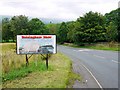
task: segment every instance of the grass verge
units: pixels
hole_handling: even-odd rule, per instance
[[[3,88],[62,88],[71,87],[75,80],[81,80],[81,77],[78,75],[72,72],[72,64],[69,58],[64,55],[60,53],[59,53],[52,55],[49,59],[49,68],[47,71],[45,64],[45,60],[42,60],[39,54],[37,57],[36,55],[32,57],[30,63],[28,67],[25,66],[25,63],[20,66],[19,68],[10,68],[10,69],[9,72],[3,74],[2,78],[4,83],[2,84]],[[8,64],[4,64],[6,65],[6,68],[9,64],[9,67],[13,66],[12,64],[15,64],[17,67],[19,62],[16,62],[16,61],[17,58],[20,62],[20,59],[22,59],[25,57],[21,58],[16,55],[15,56],[15,51],[11,58],[5,58],[10,55],[5,55],[9,53],[7,52],[4,53],[5,56],[2,58],[4,62],[9,61]],[[9,49],[14,47],[9,46],[11,47],[5,46],[7,47],[5,51],[11,51],[11,49]],[[11,63],[11,59],[12,61],[14,60],[15,62],[13,63]]]
[[[37,71],[46,71],[47,69],[44,63],[40,62],[37,63],[37,67],[34,62],[32,62],[29,64],[30,65],[26,67],[24,64],[21,68],[17,69],[13,69],[8,73],[3,73],[2,77],[2,81],[3,83],[9,80],[15,80],[16,78],[20,78],[18,79],[25,77],[30,73]]]
[[[60,53],[57,54],[54,55],[53,54],[49,60],[49,69],[47,70],[39,71],[41,70],[36,70],[36,71],[29,74],[23,78],[18,78],[14,80],[10,81],[6,81],[3,85],[3,88],[64,88],[68,87],[69,84],[69,87],[73,84],[76,79],[81,80],[81,77],[80,76],[76,74],[71,71],[71,64],[72,66],[71,62],[68,57],[67,57]],[[28,68],[27,70],[29,71]]]
[[[85,48],[92,49],[101,50],[105,50],[116,51],[120,51],[119,47],[120,49],[120,45],[117,43],[106,43],[102,44],[104,43],[100,43],[96,44],[98,43],[94,44],[91,44],[87,45],[89,44],[82,46],[81,46],[71,43],[66,43],[62,45],[67,46],[78,48]]]

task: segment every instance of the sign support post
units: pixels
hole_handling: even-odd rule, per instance
[[[26,53],[26,66],[30,65],[29,64],[28,58]]]
[[[46,66],[48,70],[48,54],[46,54]]]
[[[29,64],[29,61],[28,60],[33,54],[29,57],[28,58],[26,53],[26,66],[30,65]]]

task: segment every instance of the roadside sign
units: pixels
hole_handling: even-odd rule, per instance
[[[55,54],[56,52],[56,35],[17,35],[17,54]]]

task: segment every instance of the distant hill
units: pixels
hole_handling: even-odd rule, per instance
[[[44,18],[39,18],[40,20],[46,24],[51,23],[49,22],[53,23],[57,23],[66,22],[67,20],[56,19]],[[4,15],[0,15],[0,22],[2,22],[2,18],[10,18],[14,16]],[[36,18],[36,17],[28,17],[29,19]],[[37,18],[38,18],[39,17],[37,17]]]
[[[0,23],[1,23],[3,18],[11,18],[13,16],[5,15],[0,15]]]
[[[39,18],[40,20],[46,24],[51,23],[49,22],[54,23],[59,23],[67,21],[65,20],[56,19],[44,18]]]

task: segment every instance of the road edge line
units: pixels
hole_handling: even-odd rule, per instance
[[[103,90],[103,88],[99,82],[92,73],[85,65],[81,63],[84,68],[88,71],[97,83],[98,85],[101,89],[102,90]]]

